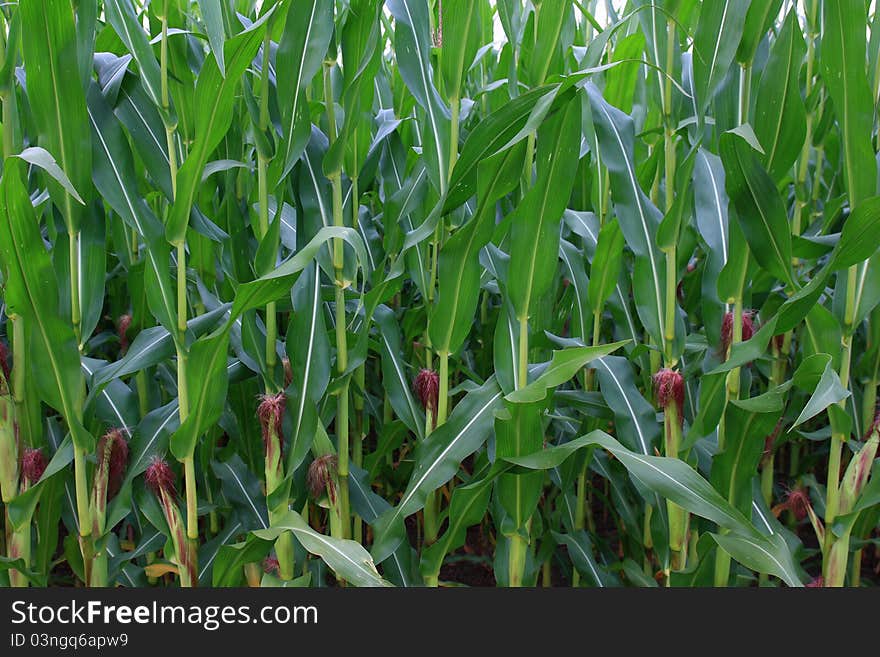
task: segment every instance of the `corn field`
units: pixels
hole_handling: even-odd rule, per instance
[[[0,586],[255,587],[442,586],[683,587],[868,586],[880,581],[880,492],[878,386],[880,382],[880,11],[866,0],[18,0],[0,5],[0,90],[3,160],[0,182],[0,480],[3,514]]]

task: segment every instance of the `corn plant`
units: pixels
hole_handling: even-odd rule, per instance
[[[863,586],[878,579],[880,336],[880,11],[864,0],[82,0],[18,0],[0,6],[0,91],[3,161],[0,179],[0,489],[4,511],[0,584],[15,586]]]

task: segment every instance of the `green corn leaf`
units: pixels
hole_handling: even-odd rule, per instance
[[[538,130],[538,175],[535,185],[531,187],[511,218],[511,265],[508,291],[518,319],[522,322],[529,317],[532,306],[549,288],[556,270],[546,264],[559,256],[559,225],[571,188],[579,152],[581,107],[579,102],[573,101],[565,105]]]
[[[880,196],[871,196],[855,207],[845,221],[839,240],[833,251],[827,267],[831,270],[842,269],[859,263],[873,256],[880,245],[877,237],[880,226]]]
[[[419,445],[413,472],[403,496],[396,506],[386,512],[374,524],[375,538],[371,553],[376,561],[381,563],[393,552],[404,538],[404,519],[421,508],[428,493],[438,488],[455,474],[461,461],[480,447],[488,437],[492,429],[495,411],[503,406],[502,393],[494,379],[467,395],[458,403],[445,424],[437,428]]]
[[[604,165],[608,171],[615,211],[626,242],[636,255],[635,269],[633,275],[633,290],[640,319],[652,337],[658,344],[662,344],[665,330],[665,318],[664,309],[665,271],[656,241],[656,233],[662,217],[657,209],[643,192],[639,184],[635,167],[634,138],[634,128],[632,119],[609,105],[601,96],[598,90],[591,82],[586,87],[592,113],[593,122],[600,145]]]
[[[825,360],[820,380],[809,387],[812,393],[809,399],[792,425],[791,429],[814,417],[833,404],[841,402],[851,394],[843,386],[837,373],[832,366],[832,357],[826,354],[817,354],[811,358],[819,357]],[[797,369],[799,373],[804,365]]]
[[[309,108],[305,96],[307,87],[320,68],[333,33],[333,3],[328,0],[312,0],[292,3],[287,13],[284,30],[278,48],[276,63],[278,77],[290,83],[278,85],[279,105],[282,109],[282,141],[278,155],[272,160],[273,179],[280,179],[287,175],[304,150],[310,134]],[[275,173],[280,166],[280,174]]]
[[[27,90],[30,107],[41,137],[40,142],[53,156],[79,196],[89,197],[89,174],[91,167],[88,123],[84,90],[77,70],[78,50],[75,16],[71,4],[42,0],[28,0],[20,4],[22,26],[32,37],[22,41],[25,68],[29,79]],[[53,179],[50,183],[50,192],[55,203],[62,212],[68,232],[72,234],[78,233],[84,212],[78,200]]]
[[[614,414],[620,440],[630,448],[644,454],[653,454],[653,447],[660,434],[660,428],[656,421],[654,410],[637,388],[633,376],[632,366],[623,357],[609,356],[596,361],[596,371],[601,392]]]
[[[65,191],[81,204],[85,204],[65,173],[58,165],[55,159],[49,152],[42,148],[38,147],[28,147],[16,156],[32,164],[41,168],[63,187]]]
[[[543,446],[543,406],[540,402],[511,404],[507,402],[504,409],[497,414],[495,424],[496,458],[504,460],[540,452]],[[537,508],[543,485],[543,472],[525,472],[523,473],[505,473],[500,475],[496,487],[498,500],[508,517],[509,527],[502,525],[502,532],[509,536],[513,532],[525,531],[525,526]]]
[[[214,56],[208,55],[199,74],[195,94],[195,114],[196,136],[192,147],[185,161],[177,173],[177,193],[165,229],[166,238],[172,244],[179,244],[184,240],[191,210],[201,181],[203,170],[209,159],[211,153],[220,142],[232,123],[235,94],[239,80],[254,58],[261,44],[268,19],[273,14],[270,10],[244,31],[226,41],[224,48],[226,68],[224,77]]]
[[[761,40],[772,25],[782,4],[782,0],[751,0],[747,10],[741,39],[736,54],[736,61],[743,65],[750,64],[753,60]]]
[[[764,164],[771,178],[778,184],[789,171],[801,151],[806,134],[806,111],[799,87],[800,72],[806,48],[795,11],[790,11],[772,48],[769,59],[764,69],[758,89],[755,113],[755,127],[756,135],[766,152]]]
[[[601,309],[614,291],[619,277],[623,258],[624,238],[617,221],[612,219],[602,227],[599,233],[595,253],[591,265],[591,271],[592,275],[589,286],[589,297],[590,305],[595,309]]]
[[[396,20],[394,44],[400,74],[410,91],[426,114],[424,135],[425,145],[423,152],[430,178],[434,187],[444,194],[447,188],[446,181],[449,169],[449,110],[442,101],[434,84],[431,57],[429,18],[429,6],[427,0],[388,0],[387,7]]]
[[[698,231],[708,247],[707,259],[702,278],[703,301],[702,305],[704,322],[707,336],[711,344],[719,344],[722,318],[726,308],[726,299],[719,297],[718,286],[719,277],[729,258],[728,199],[725,189],[724,171],[720,158],[701,147],[697,154],[693,172],[695,221]]]
[[[796,287],[791,271],[791,235],[784,205],[774,183],[759,161],[751,145],[742,136],[726,132],[721,138],[721,155],[726,175],[725,181],[727,192],[737,211],[737,217],[750,249],[761,266],[786,284]]]
[[[198,4],[204,21],[212,54],[213,54],[217,63],[221,75],[225,76],[225,58],[224,51],[225,31],[224,27],[222,5],[208,0],[199,0]]]
[[[425,435],[425,415],[412,391],[412,384],[418,372],[411,371],[401,359],[401,337],[398,329],[396,316],[387,306],[381,305],[375,310],[376,324],[380,331],[383,379],[390,402],[395,413],[418,439],[423,439]]]
[[[543,120],[557,96],[559,85],[548,85],[533,90],[518,97],[483,119],[473,130],[465,141],[449,182],[449,189],[443,212],[447,212],[461,205],[477,191],[478,167],[482,161],[525,139],[528,133],[536,128]]]
[[[464,485],[455,487],[450,502],[448,527],[439,540],[426,548],[422,554],[420,569],[423,575],[438,573],[445,556],[465,543],[467,528],[479,523],[484,516],[488,507],[493,484],[497,476],[498,468],[487,468],[486,475]]]
[[[478,301],[479,294],[480,268],[478,259],[479,251],[490,241],[494,224],[495,207],[498,200],[513,189],[519,181],[522,168],[524,145],[521,143],[480,163],[478,171],[479,201],[475,216],[449,239],[441,252],[438,268],[438,289],[436,305],[432,307],[429,328],[432,345],[440,352],[455,353],[460,347],[470,329]]]
[[[138,65],[139,74],[142,84],[154,106],[158,108],[162,108],[161,81],[161,74],[159,64],[150,45],[148,37],[139,21],[135,13],[134,8],[129,0],[106,0],[104,4],[104,10],[110,24]],[[172,121],[174,117],[168,116]]]
[[[59,289],[47,254],[45,250],[30,200],[22,181],[24,166],[22,159],[8,158],[4,164],[4,174],[0,183],[0,249],[8,279],[5,300],[10,313],[21,317],[27,330],[28,351],[35,364],[33,371],[40,396],[48,404],[62,414],[69,427],[76,446],[90,452],[95,440],[83,427],[82,402],[84,391],[84,381],[80,366],[79,354],[72,326],[61,317],[57,297],[45,292]]]
[[[592,347],[573,347],[566,349],[554,351],[551,359],[548,365],[535,380],[505,396],[506,401],[516,403],[530,403],[543,400],[550,390],[566,382],[576,375],[582,368],[592,361],[614,352],[629,341],[622,341],[614,343]]]
[[[597,435],[590,438],[592,442],[608,450],[618,458],[629,471],[647,486],[690,512],[713,521],[720,526],[732,530],[732,534],[716,536],[716,540],[737,559],[743,558],[744,564],[775,575],[785,580],[789,586],[801,586],[800,580],[796,575],[792,556],[786,544],[778,535],[767,537],[759,533],[745,516],[725,500],[711,485],[689,466],[680,460],[664,457],[639,455],[629,451],[608,435]],[[740,546],[751,546],[751,550],[744,555]],[[763,561],[751,556],[752,552],[763,555]],[[733,537],[729,542],[725,542],[725,537]]]
[[[322,558],[338,576],[355,586],[389,586],[390,584],[379,575],[369,554],[361,545],[353,541],[336,539],[319,533],[312,529],[298,513],[290,510],[286,517],[272,528],[253,532],[259,538],[273,540],[283,531],[289,530],[309,552]]]
[[[821,56],[819,62],[823,79],[834,106],[834,111],[840,128],[843,154],[843,174],[851,207],[856,208],[868,197],[876,192],[877,163],[870,141],[865,139],[865,135],[870,134],[873,120],[873,104],[865,70],[866,34],[865,5],[859,0],[844,0],[833,3],[822,3],[825,27],[823,34]]]
[[[442,9],[443,43],[440,49],[438,71],[447,98],[461,98],[462,83],[481,43],[479,5],[478,0],[465,0],[458,2],[447,3]]]
[[[695,33],[693,49],[694,88],[698,107],[701,114],[708,108],[733,61],[744,30],[749,3],[732,0],[721,0],[703,5]],[[718,38],[723,34],[725,38]]]
[[[146,258],[148,274],[146,284],[148,306],[160,324],[173,335],[177,336],[176,304],[170,279],[168,263],[169,259],[168,250],[164,245],[162,225],[144,201],[132,187],[132,181],[136,179],[132,155],[119,122],[112,113],[94,85],[89,92],[88,116],[91,125],[94,169],[92,173],[95,186],[115,212],[147,242]]]
[[[560,257],[566,269],[570,284],[574,291],[574,299],[572,305],[572,321],[570,327],[572,336],[588,342],[592,328],[591,318],[593,311],[588,295],[590,283],[585,270],[583,253],[572,244],[564,239],[560,239]]]
[[[291,364],[290,407],[292,421],[287,461],[288,470],[293,470],[300,464],[309,451],[317,419],[315,408],[325,391],[330,379],[330,345],[326,329],[322,303],[320,272],[315,264],[307,266],[291,291],[294,309],[285,341],[286,351]]]

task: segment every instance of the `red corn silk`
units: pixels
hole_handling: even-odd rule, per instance
[[[47,467],[47,460],[41,449],[31,448],[25,448],[21,457],[21,475],[23,479],[27,484],[32,485],[37,483],[43,475]]]
[[[280,439],[282,435],[282,426],[286,400],[284,392],[280,392],[274,395],[262,395],[260,404],[258,408],[257,412],[261,425],[264,448],[268,450],[270,447],[270,433],[273,433],[279,444],[282,442]]]
[[[684,383],[682,375],[678,372],[667,368],[658,371],[653,378],[655,396],[658,406],[664,409],[668,408],[670,404],[675,403],[680,423],[683,419],[684,387]]]
[[[104,466],[104,459],[108,459],[108,473],[107,500],[112,499],[120,490],[128,460],[129,450],[127,442],[119,428],[114,428],[103,435],[99,442],[97,451],[98,465],[99,470]]]
[[[0,370],[2,370],[3,375],[7,382],[10,380],[9,352],[8,347],[4,342],[0,342]]]
[[[734,312],[730,311],[724,314],[721,330],[721,348],[722,354],[726,359],[733,337]],[[754,311],[747,310],[742,312],[742,330],[741,341],[747,341],[755,334]]]
[[[336,498],[336,490],[335,481],[338,465],[338,459],[336,455],[332,454],[326,454],[313,460],[308,469],[307,474],[307,484],[313,497],[317,500],[326,489],[331,504],[335,504]]]
[[[413,388],[423,407],[428,411],[436,415],[439,396],[439,376],[434,370],[423,368],[419,372],[414,381]]]
[[[783,503],[783,507],[791,511],[799,522],[807,517],[811,504],[808,492],[805,488],[798,487],[789,491],[787,494],[786,499]]]
[[[155,495],[161,498],[161,494],[164,492],[172,496],[176,495],[175,480],[174,474],[167,462],[163,458],[156,456],[152,461],[145,473],[145,482]]]
[[[779,334],[772,337],[772,342],[775,347],[777,351],[781,352],[784,348],[785,336],[784,334]]]
[[[129,343],[127,333],[132,321],[132,316],[128,314],[125,314],[119,317],[117,327],[120,344],[120,351],[123,355],[128,351]]]
[[[868,433],[880,432],[880,401],[879,399],[875,406],[875,412],[873,420],[870,428]]]
[[[263,562],[263,572],[269,574],[274,572],[277,573],[280,568],[280,564],[278,558],[275,556],[267,556]]]
[[[781,431],[783,423],[781,418],[776,424],[772,432],[765,437],[765,442],[762,454],[762,460],[767,460],[772,453],[776,441]]]
[[[289,358],[283,356],[282,361],[283,370],[284,372],[285,388],[287,388],[291,385],[292,379],[292,367]]]

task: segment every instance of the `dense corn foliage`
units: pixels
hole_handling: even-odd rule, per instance
[[[386,0],[20,0],[0,6],[3,167],[0,189],[0,461],[4,527],[0,582],[10,585],[167,586],[738,586],[867,585],[876,581],[880,475],[876,470],[880,368],[880,209],[877,150],[880,89],[880,12],[866,0]]]

